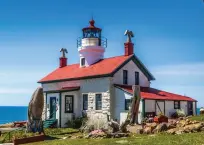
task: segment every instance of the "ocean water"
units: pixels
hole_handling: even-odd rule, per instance
[[[27,111],[28,107],[26,106],[0,106],[0,124],[8,123],[16,121],[23,121],[27,120]]]

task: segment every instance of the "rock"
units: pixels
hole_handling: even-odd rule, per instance
[[[184,120],[184,117],[179,117],[178,120],[181,121],[179,120]]]
[[[191,125],[188,125],[184,127],[183,131],[186,133],[193,132],[194,129],[195,131],[195,127],[192,123]]]
[[[201,128],[204,127],[204,123],[196,123],[198,124],[194,124],[195,128],[196,131],[200,131]]]
[[[37,130],[40,132],[43,131],[42,124],[42,119],[41,119],[43,111],[44,105],[44,100],[43,89],[40,87],[35,90],[35,91],[32,95],[31,99],[29,103],[28,110],[28,122],[27,131],[30,132],[35,132],[37,127]],[[34,125],[32,124],[36,124]],[[37,126],[36,125],[37,124]]]
[[[174,133],[178,135],[185,133],[184,132],[183,130],[179,130]]]
[[[136,134],[142,134],[143,133],[143,129],[136,129]]]
[[[172,124],[167,124],[167,128],[170,129],[176,128],[176,125]]]
[[[143,131],[144,134],[148,134],[152,133],[152,129],[153,131],[152,127],[148,126],[146,127],[145,128]]]
[[[136,125],[138,124],[132,126],[130,125],[127,126],[127,131],[131,133],[137,133],[141,132],[141,129],[143,132],[142,127],[141,125]]]
[[[103,131],[99,129],[100,130],[95,130],[89,133],[88,138],[92,137],[93,138],[106,137],[107,134]]]
[[[204,131],[204,127],[203,126],[200,130],[200,131]]]
[[[175,128],[167,130],[167,133],[171,134],[175,134],[176,132],[177,130],[178,132],[178,128]]]
[[[177,127],[184,127],[187,123],[185,120],[181,120],[177,123]]]
[[[167,124],[168,123],[162,123],[158,125],[157,126],[153,131],[155,133],[163,132],[167,130],[168,129]]]

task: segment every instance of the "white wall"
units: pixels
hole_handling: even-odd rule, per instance
[[[58,121],[58,127],[59,125],[59,93],[48,93],[47,96],[47,106],[46,104],[47,108],[47,119],[49,119],[50,114],[49,110],[50,112],[50,97],[56,97],[57,109],[56,114],[56,118]]]
[[[156,112],[155,107],[155,100],[145,100],[145,112]]]
[[[165,115],[169,117],[171,117],[171,115],[177,110],[175,109],[174,108],[174,101],[165,101]]]
[[[187,101],[180,101],[180,108],[184,110],[185,114],[188,115],[187,105]],[[174,107],[174,106],[173,105],[173,107]]]
[[[175,109],[174,108],[174,101],[167,101],[166,99],[165,104],[165,115],[169,117],[171,117],[171,115],[177,110]],[[155,107],[155,100],[145,100],[145,112],[156,112]],[[181,109],[183,109],[186,115],[188,115],[187,105],[187,101],[180,101],[180,105]],[[194,108],[193,109],[194,111],[193,111],[195,115],[195,104],[194,102],[193,104]]]
[[[128,70],[128,85],[134,85],[135,83],[135,73],[136,71],[139,72],[139,80],[140,86],[147,87],[151,86],[150,85],[150,83],[147,78],[142,72],[136,65],[133,61],[130,61],[117,72],[115,74],[113,77],[113,83],[116,84],[123,84],[123,70]]]
[[[80,84],[82,85],[80,87],[81,93],[85,93],[94,92],[94,93],[101,92],[105,92],[109,91],[110,87],[110,77],[102,77],[104,78],[99,78],[91,79],[81,80]]]
[[[66,81],[60,82],[48,83],[42,84],[43,90],[44,91],[48,91],[59,90],[63,88],[76,86],[80,86],[80,81],[78,80],[76,81]]]
[[[120,124],[125,121],[125,120],[127,117],[128,110],[125,110],[125,99],[131,99],[132,97],[132,95],[128,93],[127,93],[120,89],[115,87],[115,91],[114,100],[115,102],[113,108],[114,108],[114,112],[113,119],[117,119]],[[138,118],[138,122],[141,123],[142,117],[142,101],[140,102],[139,111]]]
[[[80,117],[82,112],[82,106],[81,101],[82,103],[81,99],[82,101],[80,94],[79,96],[79,91],[73,91],[69,92],[65,92],[61,93],[61,127],[66,127],[65,123],[69,122],[68,121],[68,120],[72,120],[73,114],[74,112],[75,116],[76,117]],[[65,113],[65,95],[73,95],[74,104],[74,108],[73,113]]]

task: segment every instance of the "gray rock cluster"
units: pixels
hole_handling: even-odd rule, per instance
[[[141,134],[150,134],[164,132],[171,134],[177,134],[188,133],[204,131],[204,122],[194,121],[192,121],[187,118],[181,118],[177,121],[173,120],[171,122],[167,123],[159,123],[161,124],[154,123],[146,123],[146,125],[142,128],[137,128],[134,133]]]

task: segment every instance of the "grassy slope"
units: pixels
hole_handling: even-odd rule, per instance
[[[204,115],[201,115],[197,116],[193,116],[189,119],[191,120],[204,121]]]
[[[162,134],[158,135],[139,135],[132,137],[128,138],[112,139],[70,139],[60,140],[46,141],[37,143],[29,144],[32,145],[51,145],[49,144],[56,145],[112,145],[123,144],[136,145],[134,144],[141,145],[139,144],[144,145],[199,145],[204,144],[204,138],[203,140],[204,134],[204,133],[190,133],[192,134],[173,135]]]

